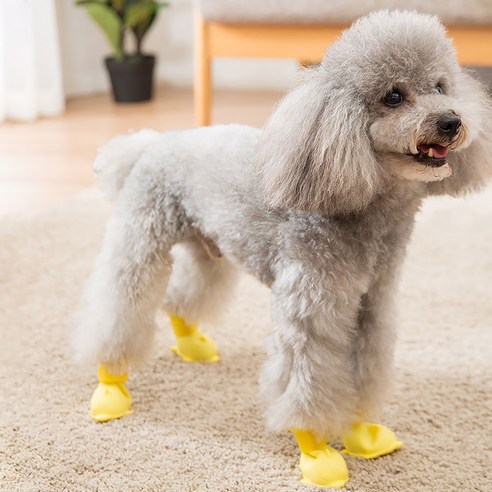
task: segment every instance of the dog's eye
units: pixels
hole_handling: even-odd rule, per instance
[[[385,104],[391,107],[395,107],[399,105],[403,102],[403,95],[397,90],[394,89],[387,93],[384,99]]]
[[[437,83],[435,87],[436,92],[440,94],[443,94],[443,88],[441,83]]]

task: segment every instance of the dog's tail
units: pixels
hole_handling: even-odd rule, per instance
[[[126,135],[119,135],[100,147],[95,161],[93,167],[101,189],[110,200],[114,200],[122,188],[127,177],[147,146],[160,134],[155,131],[146,129],[138,132]]]

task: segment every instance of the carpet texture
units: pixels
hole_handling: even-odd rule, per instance
[[[68,342],[72,314],[100,243],[109,208],[96,190],[91,190],[42,216],[0,220],[0,491],[269,491],[273,492],[317,490],[298,482],[297,449],[290,434],[274,435],[265,430],[262,405],[258,396],[257,377],[264,358],[263,340],[270,327],[268,291],[246,276],[223,323],[207,330],[218,342],[223,360],[215,365],[184,364],[168,350],[172,342],[169,326],[161,314],[154,355],[146,365],[130,375],[129,387],[133,395],[135,414],[103,425],[92,422],[86,411],[96,376],[72,365]],[[396,362],[396,385],[381,421],[395,430],[406,446],[393,455],[367,462],[347,457],[351,478],[345,490],[370,492],[393,491],[492,491],[491,461],[492,303],[492,188],[480,194],[465,200],[435,199],[427,203],[419,217],[404,272],[399,300],[401,323]]]

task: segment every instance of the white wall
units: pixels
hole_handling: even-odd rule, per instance
[[[57,0],[58,16],[65,90],[68,96],[108,90],[108,82],[102,59],[111,52],[103,34],[87,15],[83,8],[74,6],[74,0]],[[192,57],[193,32],[192,27],[192,0],[170,0],[171,6],[162,11],[144,43],[145,51],[158,55],[158,63],[156,77],[159,81],[178,86],[191,86],[193,78]],[[214,87],[221,88],[264,89],[285,89],[294,81],[297,68],[296,62],[283,60],[236,60],[222,59],[214,62]]]

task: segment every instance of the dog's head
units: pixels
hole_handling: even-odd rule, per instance
[[[383,192],[385,182],[392,179],[418,180],[429,183],[449,179],[457,166],[467,166],[467,170],[455,173],[464,188],[483,178],[483,168],[492,158],[491,134],[487,134],[487,125],[492,130],[490,100],[483,87],[459,66],[451,40],[446,37],[444,28],[436,17],[410,12],[379,11],[359,20],[328,50],[322,64],[305,72],[303,82],[281,102],[265,128],[257,150],[257,164],[268,204],[333,214],[362,210],[379,193]],[[455,158],[461,153],[470,159]]]

